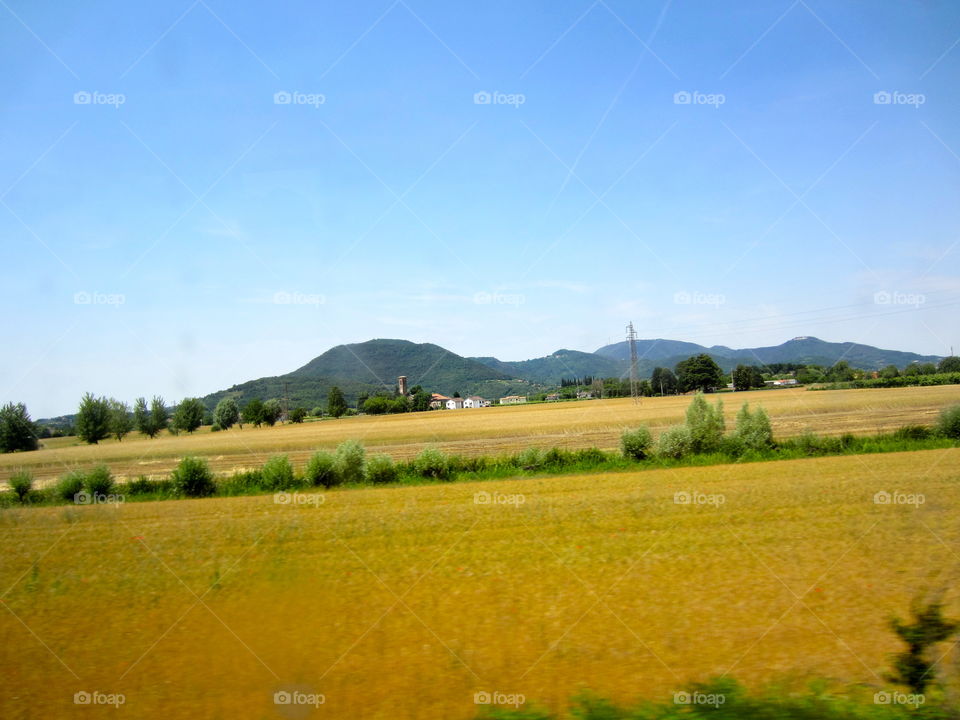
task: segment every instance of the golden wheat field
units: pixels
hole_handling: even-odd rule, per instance
[[[476,692],[519,695],[555,710],[583,686],[623,701],[641,696],[663,699],[686,682],[728,673],[750,685],[817,676],[878,687],[897,644],[885,625],[891,614],[905,613],[915,593],[955,582],[960,564],[960,448],[891,454],[398,488],[338,490],[277,504],[271,496],[8,510],[0,512],[0,599],[1,716],[5,718],[115,717],[116,708],[73,704],[76,692],[123,695],[126,717],[213,718],[472,718]],[[274,693],[296,691],[321,705],[275,705]],[[914,504],[875,504],[875,493],[896,491]],[[946,596],[949,614],[960,614],[960,599],[953,590]],[[940,665],[956,669],[957,652],[949,652]]]
[[[637,406],[628,398],[380,416],[363,416],[272,427],[234,429],[213,434],[206,427],[189,436],[172,437],[165,434],[152,440],[133,434],[122,441],[106,440],[95,446],[80,445],[75,437],[47,440],[39,452],[0,455],[0,481],[22,467],[31,470],[41,486],[70,469],[106,462],[121,480],[142,475],[157,477],[167,474],[185,454],[206,456],[215,471],[222,473],[261,465],[270,454],[284,452],[300,466],[316,448],[331,449],[345,439],[360,439],[370,448],[406,460],[430,444],[449,452],[470,455],[509,453],[529,446],[579,448],[585,447],[616,448],[623,428],[646,422],[656,431],[682,421],[690,396],[646,398]],[[822,434],[871,433],[891,430],[909,423],[933,424],[942,407],[960,402],[960,386],[944,386],[810,392],[799,389],[717,395],[724,400],[729,425],[744,400],[768,409],[776,436],[787,437],[809,430]]]

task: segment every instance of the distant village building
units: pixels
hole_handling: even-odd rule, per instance
[[[479,396],[470,396],[463,401],[463,408],[481,408],[490,406],[490,401],[487,400]]]
[[[400,396],[408,396],[407,380],[407,376],[398,376],[398,388]]]
[[[449,398],[446,402],[446,409],[462,409],[464,406],[464,400],[461,398],[455,397],[453,398]]]
[[[553,393],[555,394],[550,394],[546,395],[545,400],[548,401],[556,401],[560,400],[560,395],[557,393]]]
[[[452,399],[441,394],[435,393],[431,393],[431,400],[429,406],[432,409],[440,409],[446,407],[446,402]]]
[[[593,394],[589,391],[578,391],[576,395],[577,399],[593,399]]]
[[[526,403],[527,401],[526,396],[512,395],[504,397],[499,399],[499,404],[504,405]]]

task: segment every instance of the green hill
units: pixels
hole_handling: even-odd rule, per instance
[[[913,362],[938,362],[941,358],[937,356],[921,355],[910,352],[887,350],[867,345],[845,342],[827,342],[811,336],[796,337],[777,346],[735,349],[724,346],[707,347],[692,343],[659,339],[637,341],[640,375],[649,376],[648,369],[658,365],[672,368],[679,361],[698,353],[709,353],[724,370],[730,370],[738,364],[791,363],[815,364],[829,366],[843,359],[853,367],[869,370],[878,370],[891,364],[901,368]],[[600,348],[595,354],[629,363],[629,347],[625,341]]]
[[[531,392],[535,390],[530,383],[471,359],[465,358],[434,344],[392,339],[376,339],[361,343],[336,346],[296,370],[284,375],[256,379],[207,396],[202,399],[208,407],[212,407],[223,397],[232,396],[242,403],[256,396],[262,399],[287,397],[291,407],[299,405],[309,408],[324,404],[330,387],[335,385],[341,388],[349,401],[354,401],[362,393],[370,394],[382,390],[393,391],[400,375],[407,375],[409,387],[420,384],[428,391],[451,395],[456,391],[462,395],[479,394],[492,399],[507,394]]]
[[[620,361],[594,353],[589,353],[573,350],[561,349],[548,356],[529,360],[508,362],[490,358],[471,358],[510,375],[534,383],[546,385],[557,385],[562,378],[581,378],[586,376],[601,377],[618,377],[629,372],[629,361]]]
[[[526,395],[557,387],[563,377],[625,377],[629,372],[629,348],[626,341],[606,346],[593,353],[562,349],[548,356],[524,361],[503,361],[491,356],[466,358],[432,343],[417,343],[395,339],[376,339],[361,343],[335,346],[298,369],[283,375],[259,378],[208,395],[201,399],[211,410],[222,397],[231,396],[244,403],[253,398],[287,398],[290,407],[302,406],[309,409],[325,403],[330,386],[339,386],[352,404],[358,396],[384,390],[392,392],[400,375],[407,375],[409,387],[420,384],[428,391],[451,395],[457,392],[464,396],[476,394],[492,400],[511,394]],[[648,379],[656,366],[673,368],[680,361],[701,352],[709,353],[726,372],[740,363],[755,365],[779,362],[831,365],[842,359],[854,367],[873,371],[892,364],[900,368],[915,362],[937,362],[942,358],[851,343],[834,343],[807,336],[794,338],[777,346],[737,349],[719,345],[708,347],[688,342],[659,339],[638,340],[638,376]],[[38,422],[57,426],[73,422],[73,414]]]

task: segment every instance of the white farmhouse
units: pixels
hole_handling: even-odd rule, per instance
[[[490,401],[487,400],[479,396],[470,396],[463,401],[463,408],[481,408],[490,406]]]
[[[464,406],[464,400],[458,397],[454,397],[447,400],[446,405],[447,409],[462,409]]]

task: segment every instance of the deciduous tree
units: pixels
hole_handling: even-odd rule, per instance
[[[6,452],[36,450],[38,446],[38,428],[31,419],[24,403],[9,403],[0,408],[0,452]]]
[[[121,401],[114,399],[109,399],[110,413],[110,432],[118,441],[122,441],[123,437],[133,429],[134,423],[127,405]]]
[[[224,430],[228,429],[238,422],[240,418],[240,412],[239,407],[235,399],[231,397],[220,399],[214,411],[214,423],[218,425]]]
[[[103,397],[95,397],[90,393],[86,393],[82,399],[78,411],[76,422],[76,428],[78,437],[90,444],[96,444],[110,435],[111,429],[111,415],[109,401]]]
[[[338,386],[331,387],[328,395],[327,412],[335,418],[341,417],[347,411],[347,404],[343,394]]]
[[[720,385],[722,373],[720,368],[710,355],[702,353],[677,363],[676,371],[679,388],[681,392],[696,390],[707,392]]]

